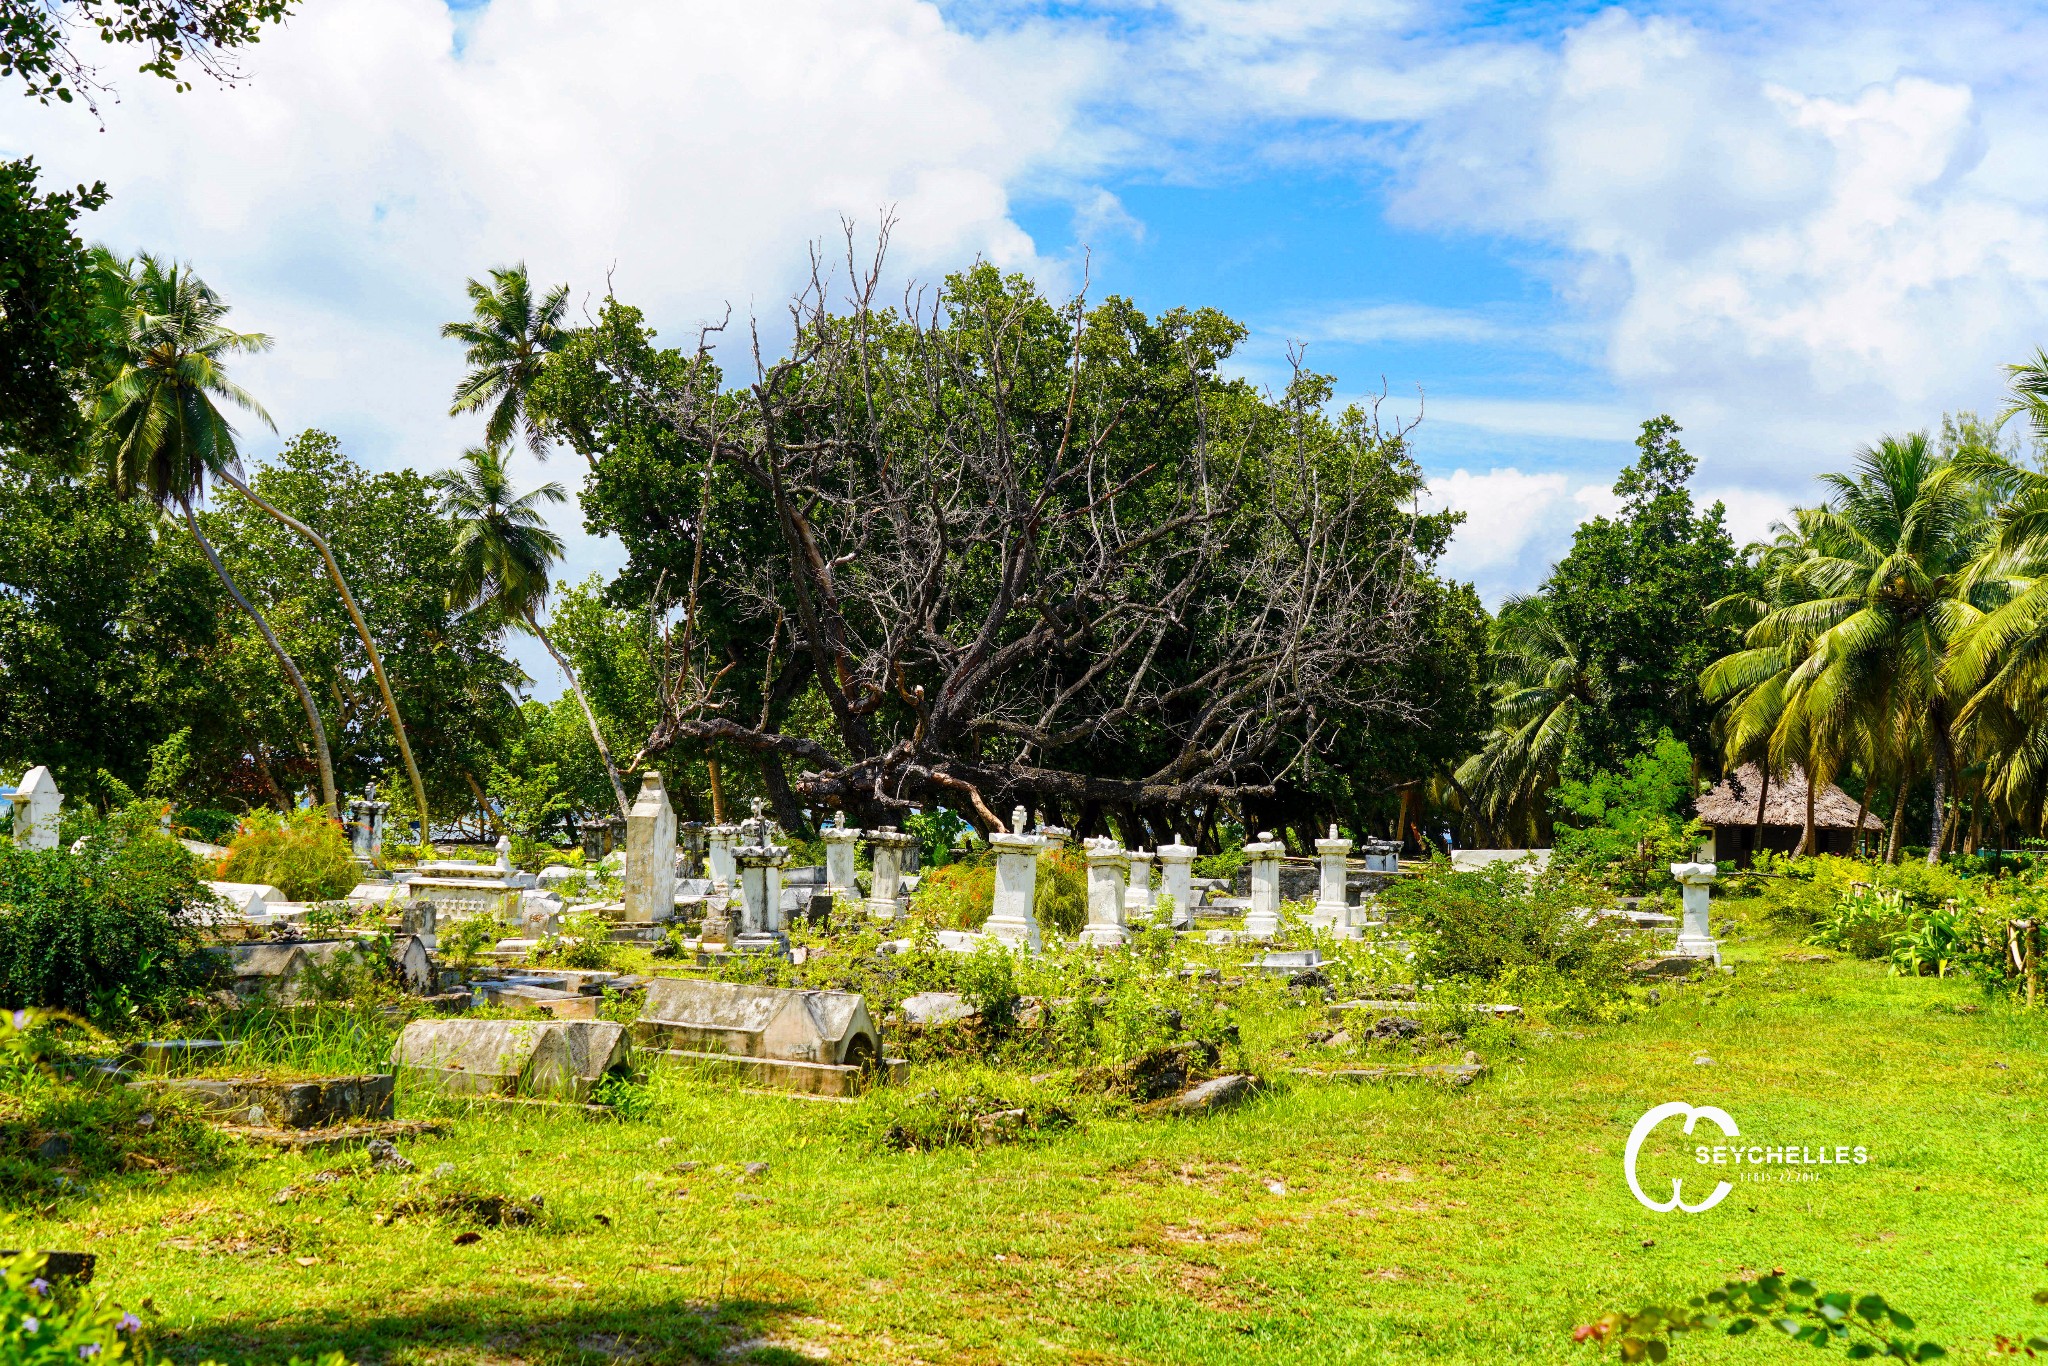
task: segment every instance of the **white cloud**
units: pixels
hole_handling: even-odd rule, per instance
[[[1430,480],[1424,510],[1456,509],[1466,515],[1440,567],[1451,577],[1473,583],[1489,607],[1497,607],[1502,597],[1534,588],[1545,576],[1551,563],[1570,545],[1572,531],[1585,519],[1614,512],[1619,504],[1609,487],[1560,472],[1530,472],[1514,467],[1497,467],[1479,473],[1462,468]]]

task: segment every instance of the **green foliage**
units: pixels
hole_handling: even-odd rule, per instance
[[[231,51],[257,42],[266,24],[281,23],[296,5],[296,0],[105,0],[0,0],[0,74],[20,78],[28,95],[42,102],[70,103],[79,94],[93,108],[93,92],[103,89],[91,67],[73,46],[81,32],[92,32],[102,44],[144,48],[146,58],[137,70],[171,80],[180,92],[191,87],[179,65],[190,60],[210,75],[224,79],[232,74]]]
[[[1038,861],[1034,908],[1036,918],[1042,929],[1054,930],[1069,938],[1077,936],[1088,921],[1086,859],[1073,849],[1045,853]]]
[[[925,1088],[881,1087],[871,1091],[845,1113],[840,1130],[859,1144],[922,1153],[953,1146],[991,1145],[1041,1140],[1074,1128],[1079,1101],[1068,1085],[1057,1079],[1027,1079],[992,1069],[950,1070],[932,1078]]]
[[[157,832],[153,807],[138,803],[101,821],[92,817],[81,849],[28,850],[0,839],[0,1004],[53,1007],[102,1022],[123,1021],[136,1010],[162,1010],[175,998],[206,985],[210,970],[197,954],[196,916],[212,899],[200,883],[197,861],[174,841]]]
[[[285,813],[255,810],[241,821],[218,871],[219,880],[273,885],[295,902],[338,899],[346,895],[358,882],[360,870],[341,825],[317,807]]]
[[[502,935],[502,927],[493,916],[486,914],[472,914],[455,921],[444,928],[437,928],[437,941],[441,958],[457,969],[473,967],[482,961],[481,954],[486,949],[494,947]]]
[[[1775,1273],[1747,1281],[1731,1281],[1680,1306],[1647,1306],[1635,1312],[1612,1311],[1574,1330],[1574,1340],[1602,1345],[1613,1341],[1623,1362],[1665,1362],[1676,1333],[1721,1331],[1732,1337],[1744,1336],[1765,1324],[1800,1344],[1823,1349],[1846,1343],[1848,1359],[1882,1358],[1919,1363],[1948,1355],[1937,1343],[1905,1337],[1917,1328],[1913,1319],[1877,1295],[1819,1291],[1812,1281]],[[2048,1349],[2048,1340],[2034,1339],[2041,1349]]]
[[[1871,959],[1887,957],[1897,936],[1908,932],[1913,916],[1901,888],[1861,885],[1854,886],[1816,924],[1808,943]]]
[[[905,819],[903,828],[919,840],[921,866],[934,869],[951,861],[955,856],[958,837],[970,826],[956,811],[942,807],[912,813]]]
[[[26,456],[45,461],[65,459],[78,436],[79,415],[72,388],[74,374],[86,362],[93,344],[85,248],[72,228],[79,213],[99,209],[108,198],[103,184],[50,193],[39,192],[33,159],[0,161],[0,355],[8,358],[0,368],[0,456]],[[20,0],[0,1],[0,74],[20,64],[12,39],[16,27],[48,16],[47,6]]]
[[[1668,894],[1671,863],[1692,860],[1705,828],[1685,814],[1694,799],[1691,755],[1683,744],[1664,731],[1649,750],[1630,756],[1622,770],[1597,770],[1585,779],[1565,779],[1553,794],[1556,805],[1577,823],[1556,831],[1553,860],[1559,868],[1625,895]]]
[[[1618,989],[1632,951],[1626,939],[1610,922],[1585,917],[1586,889],[1568,876],[1534,873],[1528,865],[1502,862],[1456,872],[1440,862],[1418,877],[1405,878],[1381,894],[1381,903],[1403,916],[1417,939],[1415,966],[1422,979],[1496,980],[1514,968],[1548,968],[1577,980],[1590,989]]]
[[[610,940],[611,923],[602,913],[593,910],[567,912],[561,918],[559,932],[545,937],[532,953],[534,961],[587,970],[614,970],[621,964],[621,948]]]
[[[502,764],[493,764],[487,793],[497,804],[497,818],[506,827],[511,843],[511,858],[514,865],[528,872],[537,872],[553,860],[555,851],[540,844],[538,836],[551,821],[571,809],[571,802],[562,790],[558,764],[545,762],[531,765],[523,774],[516,774]]]

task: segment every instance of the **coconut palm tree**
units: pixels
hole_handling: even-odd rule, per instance
[[[234,602],[251,619],[300,699],[307,718],[320,775],[323,801],[339,819],[342,815],[323,719],[301,672],[265,618],[238,587],[203,530],[194,510],[210,479],[235,480],[239,459],[234,430],[214,400],[224,400],[275,427],[259,402],[228,378],[222,358],[268,350],[272,339],[261,333],[236,333],[222,324],[228,307],[189,267],[144,254],[131,261],[96,247],[92,267],[99,300],[99,331],[103,354],[86,402],[91,425],[90,451],[104,479],[119,497],[146,499],[166,515],[175,509]]]
[[[508,445],[516,431],[522,432],[529,449],[544,460],[549,437],[527,407],[527,397],[547,358],[568,340],[562,323],[567,307],[568,285],[557,285],[536,302],[524,262],[491,270],[492,285],[471,278],[466,287],[473,304],[473,319],[443,325],[441,336],[463,342],[470,371],[455,389],[450,415],[487,409],[486,442],[493,449]]]
[[[1494,730],[1480,752],[1465,761],[1455,776],[1458,784],[1482,810],[1487,824],[1500,834],[1520,827],[1540,836],[1543,817],[1537,798],[1555,783],[1575,741],[1580,712],[1597,699],[1597,683],[1553,618],[1548,600],[1538,595],[1508,598],[1494,624],[1493,651],[1498,672]]]
[[[1796,599],[1770,611],[1751,631],[1790,650],[1804,642],[1804,656],[1784,680],[1787,705],[1796,704],[1818,761],[1847,752],[1857,726],[1881,717],[1903,722],[1926,739],[1932,762],[1935,802],[1928,860],[1939,858],[1947,797],[1956,773],[1955,690],[1944,670],[1952,647],[1981,619],[1969,574],[1981,537],[1970,474],[1935,451],[1924,432],[1887,438],[1858,452],[1853,473],[1822,476],[1834,494],[1826,505],[1800,513],[1800,531],[1811,549],[1789,573]]]
[[[491,446],[464,451],[461,466],[435,475],[443,512],[455,529],[456,572],[450,591],[451,605],[461,608],[483,606],[526,628],[545,648],[566,677],[585,717],[623,818],[630,814],[630,803],[601,729],[575,672],[539,622],[538,613],[550,591],[550,571],[564,549],[560,538],[547,528],[541,504],[566,502],[567,494],[553,481],[523,494],[514,493],[502,451]]]

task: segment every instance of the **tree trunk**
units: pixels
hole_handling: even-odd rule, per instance
[[[366,652],[413,791],[423,844],[431,840],[428,806],[424,786],[410,747],[408,737],[387,680],[381,660],[353,594],[348,587],[327,541],[309,526],[273,505],[233,474],[223,470],[219,476],[273,518],[293,529],[312,543],[322,558],[330,578],[340,595]]]
[[[706,751],[707,773],[711,796],[713,824],[726,824],[726,816],[722,788],[722,778],[720,764],[716,755],[708,745]]]
[[[1804,831],[1802,835],[1801,852],[1803,856],[1812,857],[1816,850],[1815,810],[1817,788],[1819,779],[1809,766],[1805,773]]]
[[[1852,857],[1863,858],[1864,832],[1863,824],[1868,810],[1869,785],[1866,781],[1859,803],[1852,835],[1851,850]]]
[[[1759,764],[1761,776],[1760,787],[1754,830],[1754,838],[1751,858],[1752,866],[1765,849],[1766,811],[1771,775],[1767,760]]]
[[[308,719],[319,769],[324,803],[338,821],[346,817],[335,785],[331,755],[323,722],[315,702],[298,668],[263,616],[241,592],[201,528],[188,503],[181,508],[188,527],[209,563],[235,602],[254,623],[298,694]]]
[[[1945,805],[1948,799],[1953,767],[1953,749],[1945,703],[1938,696],[1929,707],[1928,724],[1934,768],[1934,800],[1926,863],[1933,865],[1939,862],[1945,833]]]
[[[567,679],[577,703],[585,715],[589,730],[612,788],[621,820],[630,818],[630,803],[596,717],[581,687],[577,674],[539,624],[533,611],[529,609],[525,616],[525,623],[531,633],[540,641]]]
[[[463,776],[472,793],[481,814],[493,832],[502,837],[509,837],[509,833],[498,816],[491,807],[485,793],[472,772],[466,766],[462,771]]]
[[[763,782],[782,828],[794,835],[808,828],[809,822],[790,785],[783,763],[783,755],[765,750],[758,757]]]
[[[1905,763],[1896,792],[1894,808],[1889,830],[1885,860],[1888,865],[1896,865],[1901,857],[1902,849],[1904,814],[1914,777],[1910,757]]]

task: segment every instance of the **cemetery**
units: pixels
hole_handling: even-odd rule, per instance
[[[2027,58],[2038,15],[1747,8],[1204,3],[527,4],[514,0],[0,0],[0,247],[0,1366],[504,1366],[1729,1362],[2048,1355],[2048,389]]]

